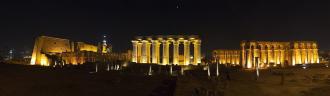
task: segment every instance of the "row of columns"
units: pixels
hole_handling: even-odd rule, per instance
[[[284,64],[285,60],[287,60],[288,53],[286,52],[289,50],[285,49],[281,44],[280,47],[276,45],[272,48],[271,45],[259,45],[261,47],[257,48],[256,45],[251,45],[250,44],[249,49],[245,50],[242,50],[247,56],[243,58],[247,58],[248,59],[242,61],[245,61],[247,63],[246,67],[249,68],[255,67],[256,63],[255,57],[256,59],[256,57],[260,58],[258,62],[261,64],[260,67],[265,67],[272,63],[273,64]],[[246,50],[247,51],[247,55],[246,52]],[[265,47],[267,46],[267,48]]]
[[[186,65],[191,64],[190,59],[190,45],[193,44],[194,46],[194,60],[192,64],[196,64],[201,63],[201,48],[200,50],[201,44],[201,40],[195,39],[185,40],[182,38],[178,40],[176,40],[169,38],[171,39],[165,40],[160,39],[156,40],[133,40],[132,42],[133,46],[132,57],[132,62],[141,63],[148,63],[161,64],[165,65],[170,64],[170,52],[169,54],[170,48],[169,50],[171,43],[173,46],[173,64],[180,64],[179,59],[180,59],[179,50],[180,44],[183,43],[184,45],[184,58],[183,65]],[[162,58],[160,57],[160,45],[162,45],[162,56],[163,54]],[[162,59],[162,62],[159,60]],[[150,50],[151,48],[151,52]],[[151,57],[150,55],[151,53]]]
[[[240,55],[241,57],[240,52],[240,50],[215,50],[213,54],[217,57],[214,57],[219,59],[219,63],[222,64],[232,64],[236,65],[240,64]]]
[[[294,42],[294,46],[293,53],[292,51],[293,56],[292,60],[293,64],[304,64],[315,63],[319,63],[319,59],[317,46],[316,43],[304,43],[296,42],[295,44]]]
[[[298,64],[302,64],[319,63],[319,61],[317,45],[315,42],[294,42],[293,44],[293,48],[291,48],[291,46],[289,42],[271,42],[265,43],[251,42],[245,43],[241,43],[242,51],[241,49],[242,61],[242,66],[245,68],[254,68],[256,64],[256,60],[255,59],[256,57],[260,58],[258,62],[260,62],[260,67],[266,67],[270,65],[268,64],[275,64],[275,66],[278,64],[282,65],[286,63],[289,64],[293,65]]]

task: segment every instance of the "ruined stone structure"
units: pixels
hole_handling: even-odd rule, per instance
[[[316,42],[314,41],[303,41],[285,42],[263,41],[242,41],[240,45],[241,46],[241,50],[240,51],[236,50],[235,51],[231,50],[215,50],[213,56],[221,62],[218,63],[225,64],[229,63],[232,64],[237,64],[237,62],[232,62],[233,59],[236,60],[237,53],[241,54],[240,55],[239,64],[244,68],[255,68],[258,61],[259,65],[261,68],[265,68],[271,66],[293,66],[296,64],[310,64],[319,63],[318,46]]]
[[[98,60],[101,61],[119,59],[125,59],[129,60],[130,58],[129,56],[128,58],[126,53],[108,53],[107,48],[109,48],[106,44],[102,44],[102,46],[97,46],[90,44],[89,44],[82,42],[73,42],[67,39],[63,39],[59,38],[45,36],[41,36],[36,38],[31,60],[31,65],[40,65],[44,66],[55,65],[53,64],[51,63],[59,64],[57,63],[70,64],[82,64],[86,62],[94,62]],[[104,40],[103,43],[107,43]],[[102,59],[104,60],[99,60]]]
[[[46,54],[53,55],[57,54],[62,53],[64,62],[73,64],[82,63],[84,62],[84,60],[78,57],[83,57],[79,55],[82,55],[87,54],[91,52],[97,52],[98,47],[93,45],[80,42],[73,42],[69,41],[71,40],[58,38],[45,36],[41,36],[37,38],[36,39],[32,55],[31,62],[32,65],[41,65],[48,66],[50,63],[50,61]],[[76,53],[79,52],[81,53]]]
[[[216,59],[217,58],[215,62],[219,62],[221,64],[230,64],[239,65],[240,63],[240,50],[229,50],[221,49],[219,50],[214,50],[213,53],[213,57],[214,55]]]
[[[256,65],[256,57],[260,58],[259,59],[258,62],[260,63],[260,67],[266,67],[271,65],[274,66],[284,66],[284,64],[291,65],[300,64],[304,64],[319,63],[318,52],[317,43],[313,41],[304,41],[284,42],[277,42],[257,41],[252,41],[248,42],[244,41],[242,43],[241,41],[242,53],[242,66],[245,68],[254,68]]]
[[[133,45],[132,58],[132,62],[139,63],[150,63],[166,65],[168,64],[187,65],[191,64],[196,65],[200,63],[201,63],[201,41],[198,36],[194,35],[187,36],[175,35],[170,35],[166,36],[156,36],[136,37],[136,39],[131,41]],[[180,49],[181,43],[183,46],[183,54],[184,55],[180,54]],[[191,49],[193,49],[193,55],[190,55]],[[170,46],[173,50],[170,54]]]

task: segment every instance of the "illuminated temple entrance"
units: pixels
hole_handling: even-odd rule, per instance
[[[149,63],[166,65],[170,64],[181,65],[187,65],[191,64],[196,65],[200,63],[201,63],[201,41],[198,36],[194,35],[185,36],[179,35],[170,35],[166,36],[144,36],[146,37],[139,36],[134,40],[132,40],[133,47],[132,56],[132,62],[139,63]],[[181,49],[183,45],[183,50],[183,54],[179,54],[181,53],[180,47]],[[191,50],[193,51],[193,55],[191,55]]]

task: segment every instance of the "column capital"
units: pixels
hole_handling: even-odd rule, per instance
[[[146,40],[142,40],[141,43],[146,44],[149,42]]]
[[[201,40],[193,40],[190,42],[193,42],[193,44],[201,44]]]
[[[130,42],[134,43],[138,43],[140,41],[136,40],[133,40]]]
[[[149,40],[152,42],[159,42],[159,40]]]
[[[182,41],[185,43],[183,44],[190,44],[190,42],[191,41],[187,40]]]

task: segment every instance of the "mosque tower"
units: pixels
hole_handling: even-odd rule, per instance
[[[107,43],[107,36],[105,35],[103,35],[102,48],[102,53],[111,53],[112,49],[112,48],[111,44]]]

